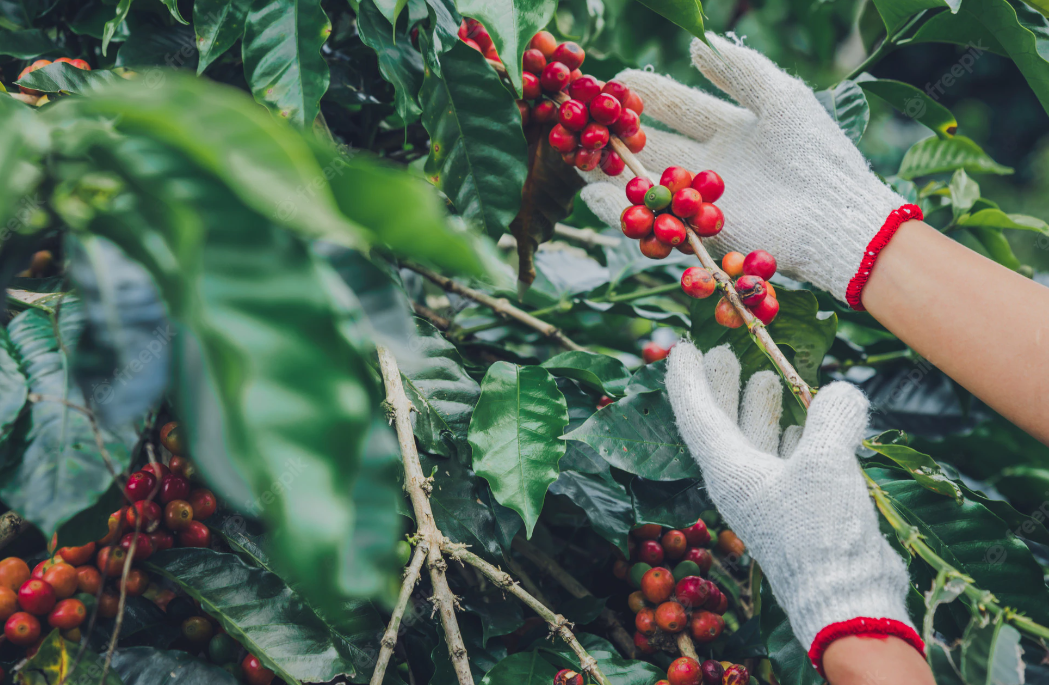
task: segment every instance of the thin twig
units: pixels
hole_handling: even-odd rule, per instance
[[[564,589],[577,598],[593,597],[592,593],[553,559],[535,546],[518,536],[513,539],[512,544],[513,548],[561,585]],[[628,658],[636,658],[636,646],[631,636],[621,624],[613,611],[606,608],[599,616],[601,621],[609,631],[611,636],[623,654]]]
[[[370,685],[381,685],[388,662],[393,653],[396,646],[401,620],[415,586],[419,579],[423,564],[428,555],[430,545],[428,540],[422,539],[417,546],[412,559],[407,569],[397,601],[394,607],[390,621],[381,641],[381,647],[375,668],[370,681]]]
[[[416,315],[426,319],[437,328],[442,331],[448,330],[452,322],[448,319],[439,315],[431,309],[419,303],[412,301],[413,309]]]
[[[581,669],[589,673],[599,685],[611,685],[609,680],[601,670],[596,661],[581,645],[570,629],[570,623],[563,616],[552,611],[518,585],[512,577],[466,549],[464,545],[451,542],[445,539],[442,543],[442,548],[451,558],[471,565],[477,568],[500,588],[514,595],[546,621],[552,633],[555,633],[565,641],[579,659]]]
[[[135,530],[127,554],[122,571],[117,615],[105,658],[104,665],[99,685],[105,685],[106,678],[110,669],[112,657],[117,645],[122,627],[125,609],[127,592],[127,581],[137,545],[143,517],[141,513],[135,517]]]
[[[386,405],[396,429],[405,475],[404,486],[411,498],[420,537],[429,544],[427,565],[433,587],[433,601],[440,613],[451,660],[460,685],[474,685],[466,648],[455,615],[455,597],[450,588],[445,574],[447,566],[441,551],[441,542],[443,536],[437,527],[429,501],[429,493],[432,489],[432,483],[424,476],[419,459],[412,428],[410,414],[412,406],[404,390],[399,369],[392,353],[386,347],[378,346],[377,353],[386,393]]]
[[[493,297],[487,294],[462,285],[423,266],[407,262],[402,262],[402,266],[418,273],[445,290],[468,298],[487,306],[500,315],[512,318],[528,326],[570,350],[587,351],[585,347],[579,345],[566,336],[559,328],[541,320],[509,303],[507,300]]]

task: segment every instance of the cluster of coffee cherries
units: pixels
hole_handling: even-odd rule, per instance
[[[695,642],[708,643],[720,636],[725,624],[723,617],[729,606],[729,597],[716,583],[703,577],[710,572],[714,559],[709,548],[716,545],[720,550],[731,544],[734,552],[743,553],[732,531],[713,532],[701,518],[694,524],[682,530],[665,530],[657,524],[642,525],[631,531],[630,560],[618,560],[613,567],[613,574],[618,578],[628,581],[638,589],[628,597],[628,606],[635,614],[635,645],[642,654],[653,654],[659,646],[667,644],[666,637],[688,630]]]
[[[667,679],[658,681],[655,685],[747,685],[751,679],[746,666],[725,661],[707,660],[701,663],[695,659],[683,656],[673,661],[667,671]]]
[[[688,240],[689,227],[701,237],[714,236],[724,227],[724,214],[714,203],[724,192],[724,182],[716,172],[709,170],[699,172],[694,175],[682,167],[672,166],[665,169],[656,186],[648,178],[636,177],[626,184],[626,195],[631,204],[621,213],[621,228],[626,237],[640,240],[641,253],[652,259],[665,259],[676,248],[687,255],[695,253]]]
[[[459,38],[470,47],[474,48],[483,54],[486,58],[498,62],[502,62],[500,58],[489,33],[482,23],[472,18],[467,18],[462,20],[458,32]]]
[[[734,287],[741,300],[751,311],[756,318],[766,325],[772,322],[779,312],[780,308],[775,290],[769,280],[776,271],[777,266],[775,258],[765,250],[755,250],[745,256],[738,252],[729,252],[722,258],[722,269],[735,280]],[[713,293],[715,281],[707,269],[699,267],[691,267],[683,273],[681,280],[682,289],[692,297],[704,298]],[[715,308],[715,320],[720,324],[729,328],[738,328],[744,324],[743,318],[726,298],[722,297]]]
[[[53,63],[67,63],[76,68],[89,71],[92,70],[90,66],[84,59],[73,59],[65,57],[61,57],[53,61],[45,59],[36,60],[24,68],[19,74],[17,80],[19,80],[30,73]],[[39,96],[43,95],[42,91],[21,86],[19,86],[21,93],[31,96]]]

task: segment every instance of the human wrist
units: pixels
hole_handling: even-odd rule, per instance
[[[878,231],[873,235],[862,253],[859,265],[846,286],[845,300],[850,307],[858,311],[864,311],[863,293],[883,252],[896,235],[901,226],[912,221],[920,221],[924,218],[921,209],[915,204],[906,203],[890,210]]]
[[[916,685],[932,685],[934,681],[930,668],[920,652],[908,642],[894,636],[848,636],[837,640],[828,647],[823,658],[823,675],[833,685],[864,685],[873,681],[890,682],[903,682]]]

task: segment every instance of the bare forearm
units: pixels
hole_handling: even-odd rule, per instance
[[[906,683],[910,685],[934,685],[935,681],[928,665],[919,652],[902,640],[894,637],[877,638],[873,637],[846,637],[835,641],[827,649],[823,658],[823,667],[830,685],[870,685],[874,683]]]
[[[1049,338],[1049,289],[968,249],[920,221],[905,222],[880,255],[862,296],[864,306],[875,318],[927,360],[1001,414],[1044,443],[1049,444]]]

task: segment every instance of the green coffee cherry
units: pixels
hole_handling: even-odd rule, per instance
[[[653,211],[659,211],[669,206],[672,200],[672,195],[668,187],[660,185],[655,185],[647,191],[644,197],[644,204]]]

